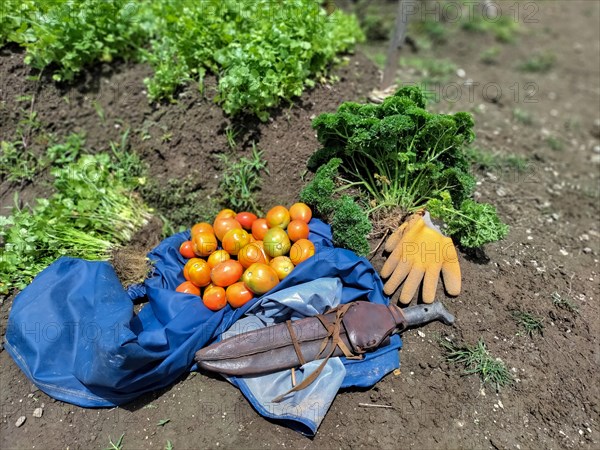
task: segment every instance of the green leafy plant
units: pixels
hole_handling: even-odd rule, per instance
[[[221,173],[221,179],[219,185],[219,190],[221,193],[221,202],[226,206],[238,211],[248,211],[260,213],[255,194],[262,184],[262,173],[270,174],[267,168],[267,163],[263,158],[263,153],[253,144],[252,151],[249,157],[241,157],[238,161],[233,161],[229,155],[225,154],[216,155],[225,168]]]
[[[474,139],[472,117],[466,113],[447,115],[428,112],[425,108],[425,94],[420,88],[412,86],[403,88],[379,105],[347,102],[341,105],[336,113],[321,114],[312,122],[322,147],[311,156],[307,167],[313,171],[334,158],[341,159],[340,171],[346,188],[360,189],[368,199],[371,208],[367,211],[369,215],[382,208],[400,207],[408,213],[427,206],[433,216],[444,219],[450,233],[457,237],[464,247],[476,247],[503,238],[509,229],[500,221],[493,206],[474,202],[471,198],[475,185],[475,179],[470,172],[470,161],[464,147]]]
[[[48,198],[38,198],[32,207],[19,207],[17,196],[11,216],[0,216],[0,242],[2,246],[0,257],[0,293],[6,293],[15,288],[22,289],[38,273],[60,256],[71,256],[89,259],[108,259],[113,248],[129,241],[137,230],[147,223],[151,214],[134,191],[144,180],[140,178],[131,176],[121,168],[120,161],[105,152],[97,155],[84,154],[75,161],[51,170],[55,193]]]
[[[446,350],[446,360],[452,363],[464,366],[464,375],[478,374],[483,384],[488,383],[493,385],[498,390],[513,383],[513,379],[505,364],[499,359],[492,356],[489,352],[484,341],[480,339],[475,345],[471,346],[466,345],[460,347],[443,339],[439,341]]]
[[[513,169],[519,172],[522,172],[526,170],[528,166],[528,160],[523,156],[516,154],[503,154],[495,152],[486,151],[475,146],[473,146],[466,149],[467,155],[474,167],[483,170],[499,171],[505,169]]]
[[[305,87],[311,87],[319,77],[325,74],[330,64],[336,61],[336,55],[351,50],[362,35],[355,18],[337,10],[330,15],[314,0],[299,0],[283,6],[266,0],[259,0],[242,4],[233,0],[210,0],[182,5],[178,0],[163,0],[152,3],[152,13],[156,20],[152,49],[145,53],[147,59],[155,68],[155,76],[147,80],[148,91],[152,99],[172,98],[178,86],[190,79],[201,83],[206,70],[219,74],[217,100],[228,114],[248,112],[258,115],[262,120],[266,120],[270,108],[301,94]]]
[[[43,171],[49,167],[61,167],[76,160],[82,150],[83,140],[83,136],[78,134],[72,134],[67,137],[65,142],[49,146],[46,150],[45,155],[38,156],[31,150],[23,144],[23,140],[19,139],[12,142],[0,141],[0,179],[17,182],[28,181],[34,181]]]
[[[477,13],[461,23],[462,28],[467,31],[475,33],[489,33],[494,35],[497,40],[503,43],[513,43],[519,30],[517,21],[512,17],[508,15],[500,16],[493,20],[491,20],[482,13]]]
[[[58,67],[52,76],[57,81],[70,80],[84,67],[97,61],[110,62],[116,57],[132,56],[143,35],[139,19],[135,16],[139,9],[131,0],[71,0],[67,2],[31,2],[36,6],[20,11],[21,16],[20,21],[28,25],[27,30],[21,33],[12,33],[13,40],[27,48],[26,62],[36,68],[42,70],[54,63]]]
[[[452,76],[457,72],[457,67],[453,62],[447,59],[436,59],[416,57],[400,58],[400,65],[403,67],[410,67],[416,70],[419,76],[420,83],[425,85],[436,84],[440,84],[448,82]]]
[[[318,169],[314,177],[303,189],[300,194],[301,201],[309,205],[318,212],[320,216],[331,223],[334,244],[340,247],[347,248],[362,256],[367,255],[370,249],[367,237],[372,228],[366,212],[350,195],[339,193],[346,188],[338,176],[338,169],[342,161],[338,158],[334,158]]]
[[[546,73],[551,70],[554,65],[556,61],[556,57],[553,53],[545,52],[534,54],[518,65],[518,69],[525,72],[538,73]]]
[[[517,121],[525,125],[532,125],[533,123],[533,118],[531,114],[531,113],[520,108],[515,108],[513,111],[513,118]]]
[[[494,46],[487,49],[480,53],[480,61],[487,65],[493,65],[498,63],[499,57],[501,52],[500,48]]]
[[[59,81],[70,80],[85,67],[99,61],[109,62],[116,58],[137,58],[147,61],[154,69],[154,75],[146,80],[150,100],[166,99],[173,101],[178,88],[191,81],[198,81],[201,90],[205,74],[209,71],[218,75],[218,101],[228,114],[251,113],[266,121],[272,107],[301,94],[306,87],[311,87],[327,74],[332,64],[340,62],[339,55],[352,50],[363,37],[356,18],[337,10],[329,13],[316,0],[297,0],[285,4],[264,0],[241,3],[235,0],[207,0],[196,2],[182,2],[178,0],[74,0],[53,2],[5,0],[6,5],[0,13],[0,43],[15,42],[28,50],[24,61],[38,69],[51,71],[54,79]],[[97,107],[98,114],[102,121],[105,114]]]
[[[563,141],[559,138],[554,136],[547,136],[546,141],[547,145],[554,151],[560,151],[564,150],[564,145]]]
[[[5,179],[9,181],[32,181],[39,172],[39,162],[34,153],[23,148],[22,143],[18,141],[12,142],[0,141],[0,179]]]
[[[237,147],[236,138],[240,131],[236,131],[232,126],[228,126],[225,130],[225,133],[228,145],[231,150],[233,150]]]
[[[440,198],[432,198],[427,203],[427,208],[433,217],[443,220],[445,233],[456,238],[464,248],[470,248],[479,247],[487,243],[497,241],[504,238],[508,232],[508,226],[502,223],[498,217],[495,208],[489,204],[476,202],[471,199],[466,199],[461,202],[459,207],[455,207],[448,191],[440,192]]]
[[[114,442],[113,443],[112,438],[109,437],[109,442],[108,446],[103,450],[122,450],[123,448],[124,432],[117,441],[118,442]]]
[[[535,334],[543,335],[543,331],[544,327],[543,319],[536,316],[531,313],[526,311],[522,311],[518,310],[512,312],[512,318],[516,321],[517,325],[524,329],[525,333],[532,338]]]
[[[559,308],[575,314],[579,314],[579,308],[569,296],[567,295],[564,296],[557,292],[552,293],[552,301],[553,305]]]

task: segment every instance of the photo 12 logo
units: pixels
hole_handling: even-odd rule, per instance
[[[515,22],[528,23],[539,23],[538,17],[539,7],[538,3],[533,1],[523,2],[502,3],[494,1],[456,0],[421,1],[415,0],[403,0],[400,6],[402,14],[406,21],[433,21],[451,23],[466,21],[471,22],[479,20],[496,23],[506,16]]]

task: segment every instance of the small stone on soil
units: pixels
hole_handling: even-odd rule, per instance
[[[20,416],[17,420],[15,424],[16,427],[20,427],[25,423],[26,419],[26,417],[24,416]]]
[[[33,412],[33,417],[37,418],[41,418],[43,414],[43,409],[41,408],[36,408]]]

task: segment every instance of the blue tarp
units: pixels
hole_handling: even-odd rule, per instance
[[[148,254],[154,268],[145,282],[125,290],[110,264],[65,257],[59,259],[36,277],[14,300],[7,327],[5,348],[28,377],[38,388],[57,399],[84,407],[110,407],[128,402],[144,393],[168,386],[187,371],[194,368],[193,357],[197,350],[217,340],[260,299],[256,299],[236,310],[227,306],[219,312],[208,311],[197,296],[173,291],[184,280],[182,270],[185,260],[178,252],[180,244],[190,236],[188,231],[167,238]],[[332,247],[330,226],[314,218],[310,223],[311,233],[309,237],[316,245],[316,255],[301,264],[269,294],[319,278],[339,278],[342,283],[342,303],[360,299],[387,304],[379,276],[369,262],[349,251]],[[394,337],[392,344],[368,356],[364,361],[342,361],[347,370],[341,387],[370,386],[399,365],[398,350],[401,345],[400,337]],[[134,303],[147,302],[138,314],[134,314]],[[259,406],[251,396],[244,392],[254,407]]]

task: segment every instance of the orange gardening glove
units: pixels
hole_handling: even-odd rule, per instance
[[[404,280],[404,284],[400,296],[400,302],[404,304],[410,303],[423,279],[422,299],[426,304],[434,301],[440,270],[442,273],[447,294],[455,296],[461,292],[461,274],[456,250],[451,239],[443,235],[437,227],[432,223],[428,212],[418,212],[409,217],[386,241],[385,250],[391,252],[381,271],[381,278],[389,278],[384,286],[385,295],[392,295]]]

